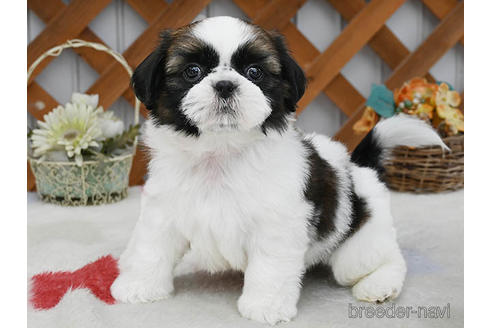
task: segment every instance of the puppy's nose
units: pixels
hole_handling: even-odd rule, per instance
[[[219,96],[223,98],[227,98],[231,96],[234,91],[237,87],[234,83],[228,80],[221,80],[216,83],[214,87],[216,90]]]

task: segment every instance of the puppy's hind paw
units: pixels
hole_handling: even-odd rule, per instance
[[[274,325],[281,322],[288,322],[295,317],[297,313],[297,309],[295,305],[291,306],[284,304],[279,304],[264,302],[261,300],[252,299],[241,296],[238,302],[238,307],[239,311],[243,317],[260,322],[269,324],[273,326]]]
[[[368,276],[367,276],[354,285],[352,289],[352,293],[356,299],[369,302],[380,303],[396,298],[399,294],[401,290],[402,284],[402,280],[391,276],[383,277],[385,276],[374,273]]]
[[[111,287],[111,295],[118,301],[124,303],[142,303],[153,302],[168,298],[172,295],[173,289],[172,283],[168,284],[165,283],[161,280],[150,279],[146,276],[131,274],[121,274],[114,282]]]

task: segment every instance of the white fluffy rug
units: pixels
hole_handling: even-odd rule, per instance
[[[350,289],[339,287],[333,281],[328,270],[319,269],[307,275],[298,307],[298,315],[293,322],[281,324],[280,327],[344,327],[348,326],[395,327],[463,327],[463,191],[432,195],[416,195],[392,192],[392,210],[395,217],[400,243],[408,265],[408,273],[405,286],[393,309],[399,306],[413,306],[402,318],[376,318],[367,318],[372,312],[366,309],[362,318],[349,318],[356,315],[355,309],[349,314],[349,304],[356,306],[366,306],[370,304],[356,302],[351,295]],[[199,274],[176,278],[176,296],[171,299],[150,304],[134,305],[119,304],[108,305],[97,299],[86,290],[75,290],[67,293],[58,305],[50,310],[36,311],[28,307],[28,327],[263,327],[263,325],[241,318],[236,308],[236,301],[240,294],[243,277],[237,273],[228,273],[217,276]],[[117,204],[82,208],[66,208],[41,203],[33,192],[28,195],[28,277],[44,271],[74,270],[108,253],[118,257],[127,242],[138,215],[140,188],[131,188],[127,199]],[[450,303],[449,312],[443,312],[445,318],[430,318],[438,313],[436,306],[443,307]],[[393,303],[385,303],[378,312],[391,317]],[[421,310],[419,319],[417,306],[425,306]],[[426,309],[429,318],[423,318]]]

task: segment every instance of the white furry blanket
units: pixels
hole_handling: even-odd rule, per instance
[[[432,195],[416,195],[401,193],[392,193],[392,209],[396,222],[400,244],[408,264],[408,274],[401,296],[396,300],[394,309],[399,306],[412,306],[402,318],[376,318],[366,318],[372,312],[364,308],[361,318],[352,318],[360,309],[349,311],[349,306],[372,306],[367,303],[356,302],[349,289],[337,286],[327,270],[320,269],[308,274],[304,280],[304,286],[298,306],[298,315],[293,322],[279,325],[283,327],[343,327],[347,326],[408,327],[463,327],[463,191]],[[120,304],[108,305],[96,298],[87,290],[76,290],[68,292],[58,305],[50,310],[36,311],[28,307],[28,327],[37,327],[217,327],[265,327],[260,324],[241,318],[236,307],[236,301],[240,294],[243,276],[235,272],[212,276],[204,273],[177,278],[175,283],[176,296],[171,299],[150,304],[134,305]],[[41,203],[33,192],[28,195],[28,277],[44,271],[74,270],[106,254],[118,257],[125,246],[138,215],[140,188],[131,188],[127,199],[117,204],[83,208],[66,208]],[[391,317],[392,303],[380,305],[385,311],[384,315]],[[444,318],[428,318],[441,312]],[[423,306],[419,319],[417,306]],[[449,308],[443,308],[449,303]]]

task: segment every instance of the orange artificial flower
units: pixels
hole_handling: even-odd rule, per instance
[[[460,105],[461,100],[458,92],[450,90],[448,85],[444,83],[438,86],[438,91],[435,98],[437,115],[444,120],[446,125],[449,127],[448,131],[452,134],[456,134],[459,132],[464,132],[464,116],[462,112],[456,107]]]
[[[414,98],[420,98],[425,100],[432,98],[434,94],[437,90],[437,85],[430,83],[429,84],[425,78],[416,77],[407,82],[400,88],[394,91],[394,100],[397,106],[401,103],[407,101],[413,102]]]
[[[362,116],[353,126],[353,129],[355,133],[360,134],[369,132],[372,128],[376,125],[378,117],[377,113],[369,106],[366,106],[366,107]]]
[[[424,103],[418,105],[415,111],[415,115],[422,118],[431,120],[433,117],[433,115],[434,107],[428,104]]]

